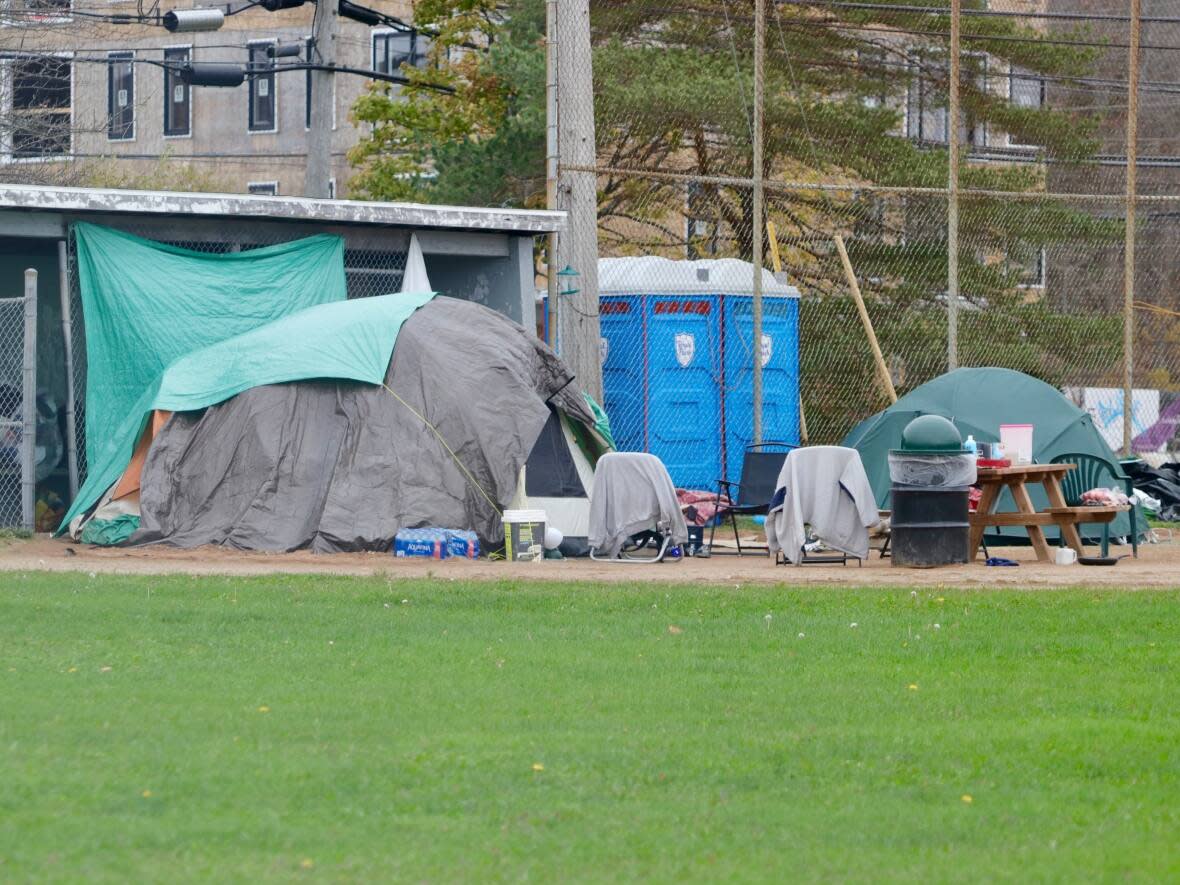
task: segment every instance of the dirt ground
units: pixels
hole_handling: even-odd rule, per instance
[[[529,563],[453,560],[444,561],[396,559],[388,554],[247,553],[212,547],[184,550],[159,547],[122,549],[93,547],[40,535],[35,539],[0,542],[0,587],[4,572],[27,571],[254,576],[278,574],[381,575],[394,579],[437,578],[488,581],[536,580],[630,584],[650,581],[720,585],[763,584],[871,586],[945,586],[1031,588],[1071,586],[1139,588],[1180,587],[1180,541],[1141,545],[1139,559],[1127,558],[1112,567],[1061,566],[1037,563],[1031,548],[993,548],[990,553],[1019,561],[1019,568],[986,567],[981,560],[969,565],[929,569],[900,568],[873,552],[863,565],[775,566],[770,559],[757,555],[718,555],[664,564],[598,563],[586,559]],[[1111,548],[1116,555],[1125,548]]]

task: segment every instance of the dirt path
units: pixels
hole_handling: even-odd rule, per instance
[[[97,548],[41,536],[27,541],[0,542],[0,587],[4,571],[55,571],[130,574],[170,574],[246,576],[279,574],[384,575],[396,579],[439,577],[486,581],[537,580],[628,584],[649,581],[713,584],[768,584],[873,586],[1052,587],[1069,586],[1138,588],[1180,587],[1180,542],[1142,546],[1139,560],[1124,559],[1114,567],[1060,566],[1036,563],[1030,548],[1006,548],[991,552],[1021,562],[1018,568],[985,567],[982,563],[926,570],[897,568],[873,554],[864,565],[777,567],[763,556],[722,556],[656,565],[594,563],[588,560],[548,561],[536,564],[475,561],[398,560],[387,554],[344,554],[320,555],[304,552],[285,554],[246,553],[213,547],[185,550],[158,547],[133,549]]]

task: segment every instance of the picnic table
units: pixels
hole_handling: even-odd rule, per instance
[[[982,493],[976,512],[969,514],[971,559],[977,558],[986,527],[1023,526],[1027,531],[1039,561],[1048,562],[1053,559],[1042,528],[1047,525],[1058,525],[1065,541],[1081,556],[1085,556],[1085,549],[1077,528],[1078,523],[1108,523],[1128,508],[1124,506],[1067,506],[1060,480],[1077,466],[1073,464],[1028,464],[997,468],[978,468],[977,481]],[[1030,483],[1043,485],[1050,504],[1047,509],[1039,511],[1033,506],[1027,487]],[[996,513],[1001,492],[1006,486],[1010,491],[1018,509],[1013,512]]]

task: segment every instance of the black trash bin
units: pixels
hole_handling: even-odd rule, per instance
[[[927,488],[893,484],[892,489],[891,541],[891,556],[893,566],[925,568],[965,563],[970,559],[968,508],[969,489],[965,487]]]
[[[970,486],[975,480],[974,455],[963,452],[961,435],[950,421],[940,416],[928,415],[914,419],[904,430],[902,448],[890,452],[889,463],[892,482],[891,545],[892,566],[926,568],[965,563],[970,560],[968,504]]]

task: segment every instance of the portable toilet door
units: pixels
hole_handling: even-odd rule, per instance
[[[763,297],[763,328],[759,351],[763,375],[762,437],[764,441],[784,442],[798,445],[800,440],[798,298],[777,295]],[[724,408],[726,477],[734,482],[740,478],[744,452],[753,439],[753,299],[749,296],[730,296],[723,299],[724,325]]]
[[[648,392],[648,451],[662,459],[677,487],[712,490],[721,476],[720,353],[720,301],[715,295],[646,295]]]
[[[604,401],[603,405],[609,418],[612,434],[619,451],[647,451],[647,376],[644,339],[645,333],[644,298],[638,295],[611,295],[600,298],[600,358],[602,362]]]

